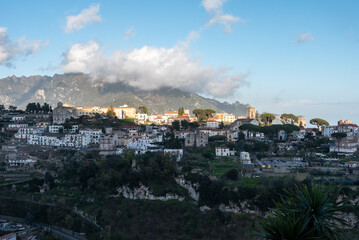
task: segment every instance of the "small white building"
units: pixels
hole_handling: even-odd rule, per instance
[[[250,159],[250,154],[247,152],[243,152],[245,151],[241,152],[240,153],[240,160],[242,164],[252,164],[251,160]]]
[[[136,116],[136,120],[142,121],[146,121],[147,118],[148,120],[148,115],[146,114],[137,113]]]
[[[218,128],[219,126],[219,122],[214,120],[210,120],[206,122],[206,127],[209,128]]]
[[[80,129],[79,132],[80,134],[89,135],[91,139],[91,143],[94,144],[99,144],[99,140],[101,135],[102,135],[102,130],[100,129]]]
[[[26,116],[24,115],[15,115],[17,116],[12,116],[11,119],[11,121],[16,122],[20,122],[25,120],[26,118]]]
[[[64,127],[61,125],[53,125],[49,126],[49,132],[52,133],[59,133],[64,131]]]
[[[331,137],[331,134],[335,132],[334,129],[334,127],[330,126],[324,126],[323,129],[323,136],[326,137]]]
[[[217,147],[216,146],[215,151],[216,156],[234,156],[236,152],[234,149],[231,149],[227,147]]]
[[[43,134],[45,130],[44,128],[34,127],[27,127],[25,128],[20,128],[17,133],[16,133],[14,137],[18,139],[27,139],[28,136],[33,134],[36,135],[41,135]]]

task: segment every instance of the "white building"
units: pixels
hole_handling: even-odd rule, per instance
[[[52,133],[59,133],[64,131],[64,127],[61,125],[53,125],[49,126],[49,132]]]
[[[28,139],[26,138],[30,135],[42,135],[44,133],[45,129],[46,128],[36,127],[28,127],[24,128],[20,128],[16,134],[15,133],[15,138],[20,139]]]
[[[236,152],[236,151],[232,149],[230,149],[227,147],[216,147],[215,150],[216,156],[234,156]]]
[[[20,122],[25,120],[26,118],[26,116],[24,115],[15,115],[17,116],[12,116],[11,119],[11,121],[16,122]]]
[[[209,128],[218,128],[219,126],[219,122],[218,121],[210,120],[206,122],[206,127]]]
[[[7,128],[6,129],[11,131],[20,129],[21,128],[27,128],[28,126],[28,124],[8,124]]]
[[[65,146],[70,147],[74,147],[81,148],[86,147],[91,143],[91,139],[90,135],[82,134],[66,134],[64,140],[64,142]]]
[[[89,135],[91,139],[91,143],[94,144],[99,144],[99,140],[101,135],[102,135],[102,130],[100,129],[80,129],[79,132],[80,134]]]
[[[240,160],[242,164],[252,164],[251,160],[250,159],[250,154],[247,152],[240,152]]]
[[[323,136],[326,137],[330,137],[332,133],[333,133],[335,132],[334,127],[330,126],[324,126],[323,129]]]
[[[148,115],[146,114],[137,113],[136,116],[136,120],[142,121],[146,121],[146,120],[148,117]]]

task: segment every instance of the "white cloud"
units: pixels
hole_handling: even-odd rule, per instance
[[[222,7],[222,6],[224,2],[225,4],[226,0],[203,0],[202,2],[202,6],[204,7],[207,12],[216,11]]]
[[[94,41],[86,43],[81,43],[73,45],[64,55],[65,59],[62,65],[63,72],[83,72],[92,73],[93,79],[103,79],[110,82],[120,81],[144,90],[150,90],[157,89],[161,87],[171,87],[193,92],[201,93],[223,98],[233,94],[235,90],[241,86],[246,76],[239,74],[229,75],[229,68],[215,68],[208,66],[203,66],[199,59],[191,59],[188,49],[177,46],[170,48],[160,48],[147,46],[126,51],[122,50],[118,50],[109,56],[105,55],[98,42]]]
[[[302,43],[308,41],[314,41],[314,38],[311,33],[304,33],[306,34],[302,34],[297,40],[297,43]]]
[[[128,29],[125,33],[124,41],[125,40],[126,40],[135,36],[136,34],[133,30],[133,28]]]
[[[209,12],[212,16],[212,17],[207,24],[209,26],[218,23],[218,24],[222,24],[224,27],[224,31],[228,33],[232,32],[232,25],[239,22],[245,22],[239,17],[237,17],[230,14],[223,14],[223,8],[222,10],[223,4],[227,1],[225,0],[202,0],[202,5],[208,13]]]
[[[26,40],[23,36],[22,38],[12,41],[10,40],[7,32],[7,28],[1,27],[0,28],[0,65],[4,64],[9,67],[13,67],[12,61],[15,57],[23,55],[26,56],[36,53],[38,50],[45,46],[49,43],[49,41],[43,42],[39,40],[33,41]]]
[[[218,23],[224,25],[224,31],[228,33],[230,33],[232,30],[232,24],[239,22],[244,22],[241,18],[230,15],[226,14],[228,15],[215,15],[208,23],[208,25],[212,25],[216,23]]]
[[[68,16],[66,17],[66,21],[65,32],[68,33],[79,30],[86,26],[87,24],[101,22],[102,20],[98,13],[100,9],[100,4],[95,4],[97,5],[93,5],[88,8],[84,9],[80,12],[80,14],[73,16]]]

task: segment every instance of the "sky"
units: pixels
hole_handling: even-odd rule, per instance
[[[307,120],[317,117],[325,119],[334,124],[341,119],[349,119],[359,124],[359,1],[355,0],[305,0],[299,1],[273,0],[148,0],[84,1],[80,0],[44,1],[24,1],[0,1],[0,79],[9,76],[53,75],[57,73],[80,72],[90,73],[93,79],[101,77],[110,82],[121,81],[142,89],[154,89],[164,86],[171,86],[223,101],[248,103],[260,112],[283,113],[292,113],[305,116]]]

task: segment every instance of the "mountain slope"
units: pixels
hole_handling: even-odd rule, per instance
[[[21,108],[25,108],[28,102],[46,102],[54,106],[60,101],[64,103],[81,106],[107,106],[111,105],[116,106],[127,104],[127,105],[137,107],[142,105],[146,106],[153,113],[161,113],[167,110],[176,110],[180,107],[192,110],[196,108],[208,108],[216,110],[218,112],[223,111],[239,115],[246,115],[246,109],[249,105],[242,104],[238,102],[231,104],[226,102],[222,103],[216,100],[202,97],[196,94],[191,93],[167,87],[155,90],[149,91],[140,90],[120,82],[112,83],[101,81],[91,81],[89,75],[77,73],[79,74],[56,74],[52,77],[46,76],[15,77],[15,76],[0,79],[0,104],[9,105],[15,105]]]

